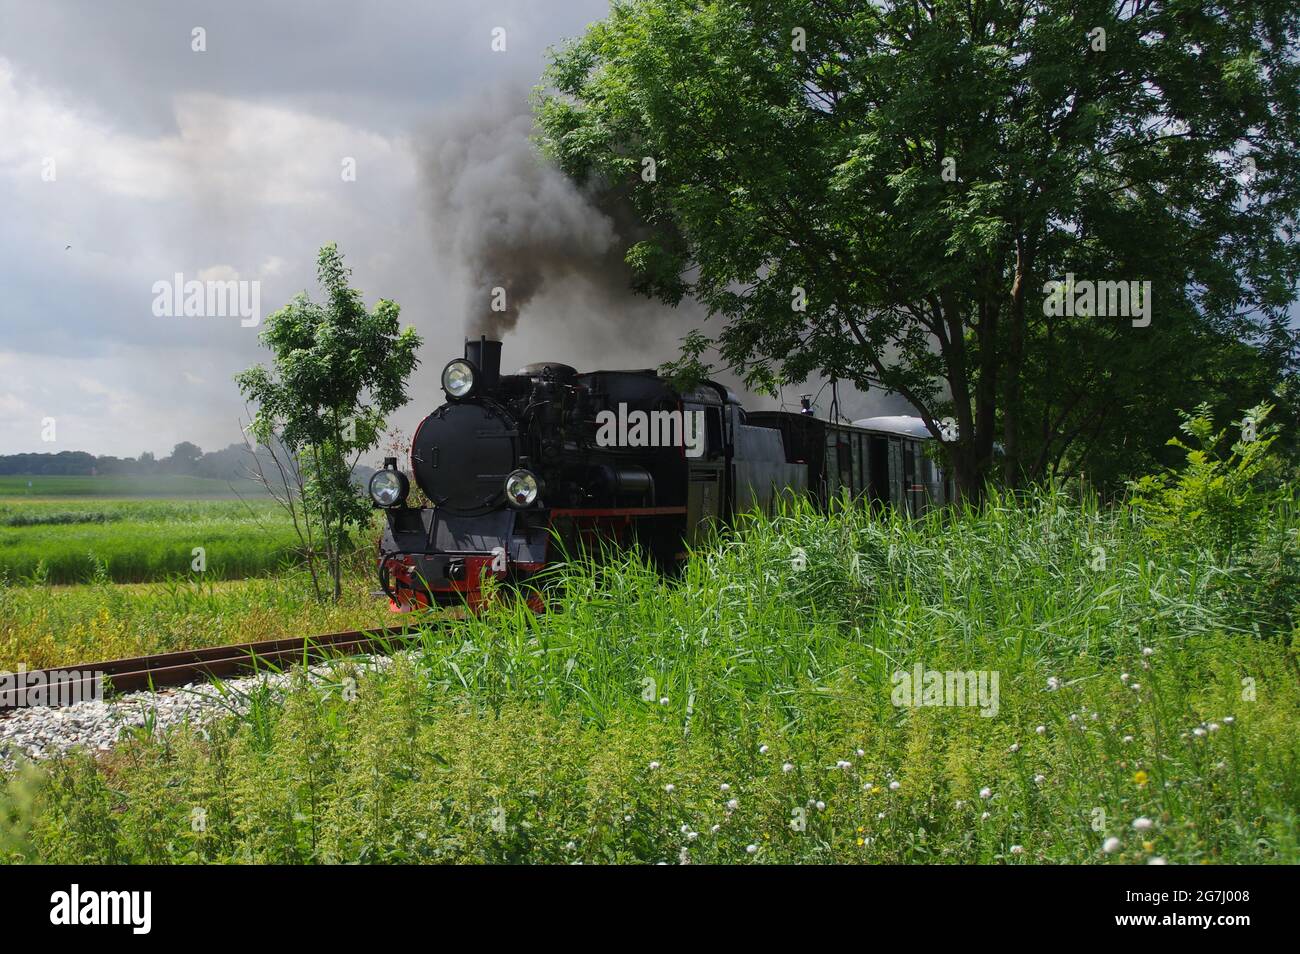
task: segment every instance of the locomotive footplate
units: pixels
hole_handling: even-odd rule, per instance
[[[541,568],[545,564],[549,536],[545,526],[530,525],[516,510],[502,509],[475,516],[459,516],[429,508],[388,510],[388,525],[381,542],[381,581],[395,609],[409,609],[419,605],[459,605],[467,602],[476,607],[484,574],[499,580],[517,579]]]

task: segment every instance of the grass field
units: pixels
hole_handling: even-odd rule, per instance
[[[274,572],[293,559],[298,542],[288,517],[267,497],[238,500],[121,499],[68,497],[23,500],[0,496],[0,579],[62,584],[94,581],[139,582],[189,575],[211,580],[237,579]],[[202,548],[202,563],[196,564],[196,548]]]
[[[238,495],[255,496],[263,492],[258,485],[248,480],[228,481],[177,475],[135,476],[79,476],[1,475],[0,480],[0,497],[131,497],[232,498]]]
[[[108,758],[70,757],[10,779],[0,815],[0,849],[9,859],[64,862],[345,861],[1139,863],[1300,862],[1300,683],[1296,669],[1294,543],[1300,522],[1289,508],[1260,517],[1280,555],[1215,556],[1188,533],[1153,539],[1137,514],[1046,495],[911,523],[855,510],[826,517],[802,509],[751,524],[695,556],[681,581],[666,581],[632,559],[608,567],[569,566],[553,611],[541,617],[512,604],[429,635],[424,648],[384,673],[357,673],[357,688],[301,686],[281,701],[258,693],[247,715],[159,740],[131,739]],[[924,671],[998,676],[994,705],[935,705],[939,699],[898,697],[900,674]],[[193,617],[226,611],[218,601]]]

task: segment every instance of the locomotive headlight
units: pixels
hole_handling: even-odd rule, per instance
[[[528,470],[521,469],[510,472],[505,483],[505,491],[507,499],[510,505],[519,508],[530,506],[536,501],[539,491],[539,483],[537,477]]]
[[[442,385],[447,394],[452,398],[459,399],[466,397],[472,392],[476,383],[476,372],[472,363],[464,359],[454,359],[447,364],[442,373]]]
[[[397,506],[404,502],[409,492],[409,482],[405,474],[391,467],[387,467],[374,473],[369,482],[369,492],[372,499],[378,506],[386,508]]]

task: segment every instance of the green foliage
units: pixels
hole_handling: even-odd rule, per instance
[[[958,437],[944,446],[961,487],[978,492],[1000,442],[1008,485],[1084,470],[1114,482],[1135,457],[1140,468],[1168,431],[1157,410],[1221,393],[1236,406],[1263,399],[1287,367],[1297,340],[1287,315],[1300,275],[1300,248],[1292,224],[1300,213],[1300,9],[1290,0],[1218,5],[1211,17],[1176,1],[992,3],[834,0],[639,0],[615,4],[610,16],[554,54],[538,109],[546,151],[575,178],[628,195],[645,227],[626,255],[640,289],[673,304],[689,293],[723,321],[716,343],[727,365],[796,382],[816,371],[903,394],[930,424],[951,413]],[[1070,273],[1089,281],[1151,281],[1149,327],[1122,315],[1051,316],[1043,312],[1048,283]],[[656,160],[656,177],[643,178],[643,156]],[[807,311],[793,307],[797,288],[806,295]]]
[[[997,863],[1300,862],[1299,686],[1283,639],[1256,640],[1218,584],[1227,569],[1214,553],[1189,541],[1154,553],[1142,519],[1053,493],[990,498],[983,507],[907,520],[850,507],[825,516],[800,505],[745,525],[695,555],[679,581],[668,582],[634,557],[601,566],[572,563],[556,573],[553,611],[540,617],[512,603],[428,632],[420,647],[382,667],[342,660],[318,684],[260,696],[246,715],[125,744],[97,765],[86,755],[51,760],[38,783],[5,801],[0,841],[9,857],[55,862],[679,862],[726,862]],[[892,676],[919,663],[932,670],[998,671],[1001,697],[996,717],[957,707],[896,707]],[[196,807],[205,811],[205,831],[189,824]],[[1145,835],[1131,827],[1138,816],[1153,820]],[[1108,835],[1120,842],[1111,855],[1100,850]],[[356,696],[341,691],[347,676],[356,678]]]
[[[1269,521],[1279,500],[1277,481],[1282,465],[1270,451],[1277,437],[1277,426],[1265,424],[1273,408],[1265,403],[1247,411],[1229,444],[1227,428],[1216,430],[1207,405],[1200,406],[1194,413],[1184,413],[1182,429],[1190,444],[1176,437],[1167,442],[1186,454],[1183,468],[1144,477],[1132,484],[1134,506],[1147,517],[1149,532],[1164,543],[1175,537],[1205,545],[1225,554],[1254,539],[1257,531]]]
[[[268,318],[260,338],[273,354],[272,368],[257,366],[235,376],[242,394],[257,406],[250,431],[264,445],[282,444],[296,458],[293,470],[303,481],[296,488],[286,481],[283,496],[293,515],[295,491],[300,498],[303,520],[293,519],[315,580],[317,559],[323,559],[338,600],[343,557],[349,548],[349,532],[368,521],[371,504],[353,483],[352,474],[360,455],[376,446],[382,438],[385,416],[406,403],[405,383],[417,365],[420,337],[412,327],[399,328],[399,305],[383,298],[368,312],[358,291],[348,286],[349,271],[335,245],[322,246],[318,258],[318,279],[327,296],[323,304],[313,303],[304,292]]]

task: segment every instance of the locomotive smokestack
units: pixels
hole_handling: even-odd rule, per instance
[[[480,336],[478,340],[466,338],[464,356],[478,367],[482,376],[482,386],[486,388],[495,388],[499,382],[502,341],[489,339],[485,336]]]

